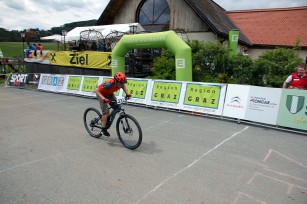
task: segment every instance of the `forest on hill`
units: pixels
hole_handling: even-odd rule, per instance
[[[97,21],[98,20],[89,20],[87,21],[83,21],[68,23],[61,26],[55,27],[53,27],[49,30],[44,30],[37,28],[31,28],[19,31],[18,30],[14,30],[10,31],[0,27],[0,42],[22,42],[21,33],[25,33],[26,38],[25,41],[40,41],[40,37],[49,36],[49,35],[60,34],[61,36],[62,30],[66,30],[69,31],[76,27],[91,26],[95,26]]]

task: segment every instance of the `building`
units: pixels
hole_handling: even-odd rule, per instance
[[[161,0],[157,1],[153,0],[111,0],[98,20],[97,25],[119,24],[136,22],[141,24],[146,31],[156,32],[170,30],[174,30],[180,33],[182,38],[191,40],[195,39],[205,41],[218,41],[227,45],[229,31],[236,28],[240,31],[238,51],[248,54],[255,59],[264,51],[278,47],[291,47],[295,44],[296,39],[300,39],[301,49],[298,54],[305,60],[307,53],[307,25],[307,7],[303,7],[279,9],[269,9],[238,11],[226,11],[212,0]]]
[[[304,59],[306,59],[307,53],[307,6],[303,7],[282,8],[270,9],[245,10],[237,11],[227,11],[227,14],[240,29],[241,32],[245,34],[253,45],[250,47],[246,47],[244,51],[249,54],[254,58],[256,58],[264,51],[269,49],[273,49],[277,47],[281,47],[292,48],[299,40],[299,45],[302,49],[297,53]]]
[[[170,30],[182,31],[186,34],[186,38],[191,40],[196,39],[206,41],[217,41],[224,42],[228,40],[228,31],[234,29],[238,29],[238,28],[227,15],[224,9],[211,0],[161,0],[157,1],[151,0],[111,0],[97,22],[97,25],[102,25],[126,23],[136,22],[140,23],[145,30],[154,32]],[[239,38],[240,43],[247,46],[251,46],[252,44],[242,32]]]

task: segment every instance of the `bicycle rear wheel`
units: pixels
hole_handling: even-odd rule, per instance
[[[120,116],[119,117],[116,124],[116,128],[117,134],[121,143],[127,148],[133,150],[139,147],[142,141],[142,131],[140,126],[138,122],[133,116],[126,114]]]
[[[89,134],[93,137],[98,138],[102,136],[101,131],[101,114],[97,109],[93,108],[87,108],[84,113],[83,119],[85,127],[85,128]]]

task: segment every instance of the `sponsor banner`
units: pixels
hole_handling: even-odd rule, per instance
[[[150,86],[151,80],[144,79],[128,78],[127,81],[129,81],[125,84],[127,89],[130,94],[132,94],[132,98],[128,101],[131,102],[143,104],[147,104],[147,100],[150,95],[148,95]],[[125,95],[122,96],[125,97]]]
[[[228,85],[221,84],[182,82],[174,81],[128,78],[127,89],[133,96],[131,102],[139,103],[153,106],[198,112],[216,115],[221,115],[233,118],[244,119],[267,124],[276,125],[303,130],[307,130],[307,90],[269,88],[230,84]],[[24,86],[25,83],[35,84],[39,79],[38,89],[55,92],[64,92],[96,97],[94,90],[99,84],[114,77],[84,76],[74,75],[31,74],[11,74],[9,82],[10,86]],[[115,94],[119,102],[123,99],[124,95],[122,89]]]
[[[247,108],[247,104],[249,93],[250,86],[232,84],[228,84],[223,113],[223,116],[231,117],[240,119],[244,119]]]
[[[66,90],[67,90],[68,93],[78,94],[82,94],[80,92],[81,83],[82,85],[83,76],[77,75],[69,75],[68,77]]]
[[[34,62],[44,64],[49,64],[49,50],[43,50],[42,52],[39,50],[38,49],[35,57],[34,52],[33,50],[24,50],[25,54],[25,56],[24,61],[29,62]]]
[[[148,93],[149,85],[149,80],[127,78],[128,82],[126,85],[127,90],[134,96],[128,101],[130,102],[146,104],[147,100],[146,95]],[[96,98],[96,94],[94,93],[94,89],[99,85],[104,82],[108,80],[113,79],[113,77],[106,76],[102,77],[99,77],[99,79],[93,79],[96,77],[85,77],[84,75],[82,83],[82,89],[80,93],[80,94],[84,95],[95,96]],[[115,92],[114,93],[118,100],[124,99],[125,95],[122,89],[119,90]]]
[[[96,97],[96,95],[94,91],[99,84],[99,83],[102,79],[102,77],[96,76],[83,76],[83,78],[80,92],[78,92],[82,95],[91,96]]]
[[[10,79],[8,85],[10,86],[21,87],[25,87],[27,81],[28,75],[29,74],[23,74],[15,73],[10,75]]]
[[[86,68],[101,69],[111,69],[111,52],[107,52],[85,51],[81,52],[61,51],[50,51],[50,64],[55,65],[61,66],[78,67]]]
[[[276,88],[271,88],[261,87],[251,86],[249,90],[249,94],[247,102],[247,107],[245,117],[246,120],[269,124],[276,125],[277,121],[278,112],[282,89]]]
[[[226,85],[221,84],[199,83],[185,83],[184,91],[185,90],[183,101],[183,110],[212,114],[216,115],[220,115],[222,114],[225,95],[226,89]]]
[[[229,33],[228,45],[229,51],[228,51],[230,56],[236,55],[237,51],[238,42],[239,38],[239,30],[230,30]]]
[[[36,73],[31,73],[29,74],[28,75],[27,80],[27,84],[37,85],[38,87],[40,76],[42,74]]]
[[[39,83],[38,88],[38,89],[55,92],[67,92],[67,88],[66,90],[67,84],[67,80],[68,76],[66,75],[57,75],[45,74],[41,74]]]
[[[148,102],[148,105],[156,106],[175,109],[181,109],[183,105],[179,103],[180,97],[182,94],[183,87],[183,83],[182,82],[172,81],[154,80],[153,82],[152,80],[152,85],[150,98]]]
[[[278,114],[277,125],[293,128],[304,130],[307,130],[307,90],[289,89],[283,89],[282,92],[280,105]]]

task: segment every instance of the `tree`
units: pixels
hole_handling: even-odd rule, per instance
[[[255,85],[256,83],[254,77],[253,63],[253,59],[252,61],[251,57],[244,55],[241,53],[237,54],[239,55],[232,56],[228,58],[227,69],[232,79],[232,83],[241,84],[250,84],[252,81]],[[259,79],[259,77],[256,78]]]
[[[194,40],[186,43],[191,47],[192,53],[192,63],[193,81],[206,82],[227,82],[228,76],[226,72],[225,66],[227,58],[227,50],[224,46],[219,43],[214,43],[210,42],[206,43],[196,40]],[[166,79],[171,79],[175,80],[176,73],[175,72],[175,57],[170,51],[166,50],[162,54],[162,58],[155,58],[153,66],[153,78]]]
[[[22,40],[20,34],[21,32],[26,33],[26,37],[28,36],[27,42],[28,41],[37,41],[41,40],[38,38],[42,37],[55,34],[62,34],[62,30],[66,30],[69,31],[76,27],[87,26],[92,26],[96,25],[96,20],[87,20],[89,21],[84,21],[68,23],[63,25],[63,26],[58,27],[54,27],[50,30],[44,31],[46,30],[41,30],[38,28],[31,28],[20,31],[15,30],[9,31],[5,29],[0,27],[0,42],[19,42]]]
[[[193,81],[194,81],[217,82],[215,81],[226,82],[228,77],[224,78],[229,74],[226,73],[225,64],[227,57],[227,49],[222,44],[218,42],[214,43],[210,42],[205,43],[201,41],[192,40],[194,41],[188,43],[192,50],[193,68]]]
[[[172,80],[176,80],[175,65],[175,56],[168,50],[166,50],[162,52],[162,54],[161,58],[158,58],[154,59],[152,73],[153,71],[153,76],[151,76],[151,78],[158,79]]]
[[[260,56],[259,57],[255,62],[255,69],[257,69],[261,70],[265,73],[264,78],[263,84],[264,86],[275,87],[282,87],[282,85],[284,81],[288,76],[289,75],[294,72],[294,68],[298,65],[303,63],[303,59],[299,57],[295,49],[277,48],[276,49],[267,51]]]
[[[303,59],[299,57],[296,51],[299,46],[294,46],[294,49],[278,48],[264,52],[255,62],[248,56],[241,53],[234,56],[228,57],[227,52],[227,48],[222,45],[218,42],[214,43],[211,42],[205,43],[201,41],[194,40],[186,43],[192,48],[192,59],[193,81],[204,82],[229,83],[243,84],[261,86],[278,87],[282,87],[282,85],[287,76],[294,72],[294,68],[298,65],[303,63]],[[175,70],[174,55],[167,50],[163,52],[162,57],[155,59],[153,71],[154,75],[153,78],[175,80]]]

